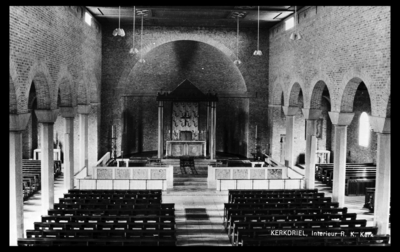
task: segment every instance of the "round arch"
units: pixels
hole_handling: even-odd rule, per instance
[[[73,98],[73,80],[72,76],[68,71],[66,66],[62,66],[59,73],[59,76],[56,83],[57,91],[55,94],[57,98],[58,96],[58,92],[60,92],[61,104],[61,106],[70,107],[76,105],[76,99]]]
[[[135,66],[139,59],[139,55],[144,55],[157,47],[161,46],[163,44],[171,42],[184,40],[188,40],[205,43],[216,48],[229,58],[230,58],[232,62],[236,59],[236,54],[230,49],[223,44],[214,40],[208,36],[201,34],[176,34],[170,37],[166,36],[161,37],[151,43],[149,43],[145,46],[133,57],[131,61],[127,62],[127,65],[123,71],[120,78],[118,82],[118,87],[122,87],[125,85],[126,81],[131,73],[131,71]],[[245,71],[243,64],[238,66],[238,70],[242,73],[242,79],[243,77],[243,71]]]
[[[333,93],[331,92],[332,88],[332,84],[333,82],[330,77],[325,74],[320,73],[312,78],[310,88],[306,93],[304,96],[304,103],[306,108],[319,109],[321,106],[321,100],[322,94],[325,88],[327,88],[330,98],[331,103],[335,102],[335,99],[332,99]]]
[[[28,106],[29,91],[32,84],[35,85],[37,96],[37,109],[51,109],[52,102],[51,91],[51,86],[52,81],[47,66],[42,62],[36,60],[30,69],[28,76],[26,88],[27,92],[25,93],[26,99],[25,108],[29,107]]]

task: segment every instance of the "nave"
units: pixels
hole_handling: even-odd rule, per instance
[[[175,203],[176,238],[176,246],[233,246],[223,225],[224,207],[224,203],[228,203],[228,191],[224,191],[218,192],[209,190],[200,185],[201,178],[184,179],[185,177],[179,169],[175,169],[174,173],[178,178],[181,174],[181,179],[177,178],[177,181],[185,181],[180,183],[176,182],[175,188],[171,190],[163,191],[162,194],[163,203]],[[26,237],[26,230],[34,230],[34,222],[39,222],[41,215],[46,214],[41,212],[41,193],[39,189],[34,195],[24,202],[24,237]],[[366,227],[373,227],[373,213],[370,213],[368,209],[364,207],[365,200],[365,196],[345,196],[345,202],[344,207],[348,208],[348,213],[353,213],[357,214],[357,220],[361,220],[365,219],[367,222]],[[59,199],[68,191],[63,188],[63,181],[64,177],[62,175],[54,179],[54,203],[59,203]],[[325,193],[325,197],[332,197],[332,191],[330,187],[323,183],[317,180],[314,187],[320,192]],[[295,171],[302,172],[298,167]]]

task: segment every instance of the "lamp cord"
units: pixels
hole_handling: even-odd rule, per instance
[[[238,50],[239,40],[239,16],[237,16],[237,60],[239,60],[238,56],[239,52]]]
[[[260,9],[258,5],[258,32],[257,47],[258,52],[259,50],[259,11]]]
[[[135,7],[134,5],[133,12],[133,51],[135,48],[134,44],[135,42],[135,38],[134,40],[135,36]]]
[[[141,43],[140,41],[141,49],[141,60],[142,58],[142,40],[143,26],[143,13],[141,16]]]

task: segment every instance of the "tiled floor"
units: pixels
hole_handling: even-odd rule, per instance
[[[197,186],[189,181],[188,186],[178,186],[172,190],[163,192],[162,199],[164,203],[175,203],[175,213],[177,225],[177,246],[231,246],[227,235],[224,230],[223,223],[223,213],[224,205],[228,200],[228,195],[227,191],[217,192],[213,190],[206,189],[204,185]],[[47,213],[41,209],[41,196],[40,191],[24,202],[24,238],[28,229],[34,229],[34,222],[41,222],[41,216]],[[357,214],[357,219],[368,219],[368,226],[373,226],[373,214],[369,213],[368,209],[363,208],[364,202],[364,196],[346,196],[345,201],[345,206],[349,208],[349,212]],[[55,179],[54,184],[55,188],[54,193],[54,202],[58,203],[63,194],[67,192],[63,187],[63,177],[61,176]],[[328,198],[332,195],[331,189],[316,180],[316,187],[325,193]]]

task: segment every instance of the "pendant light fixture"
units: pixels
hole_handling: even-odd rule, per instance
[[[117,28],[113,31],[113,35],[115,36],[120,35],[118,36],[124,37],[125,35],[125,34],[124,30],[120,28],[120,5],[119,7],[119,27]]]
[[[259,16],[260,12],[259,14],[260,6],[258,6],[258,29],[257,44],[257,50],[254,51],[253,55],[258,56],[262,56],[262,53],[260,49],[259,51],[259,18],[260,20]]]
[[[300,34],[297,32],[296,34],[296,29],[297,13],[297,9],[296,7],[298,6],[295,6],[294,24],[294,30],[292,34],[291,32],[290,39],[293,40],[300,40],[302,38]]]
[[[239,18],[240,18],[244,16],[244,12],[234,12],[232,16],[232,17],[236,17],[237,21],[237,52],[236,54],[237,58],[234,62],[235,65],[240,65],[242,63],[239,59],[239,48],[238,50],[239,46]]]
[[[132,47],[129,52],[129,54],[135,55],[134,54],[138,53],[138,49],[135,48],[135,13],[136,15],[135,5],[133,8],[133,34],[132,32],[133,42]]]
[[[140,57],[139,62],[141,63],[145,63],[145,61],[142,56],[142,44],[143,28],[143,18],[146,14],[147,17],[147,10],[141,10],[143,11],[138,11],[138,15],[142,16],[141,17],[141,30],[140,47]]]

